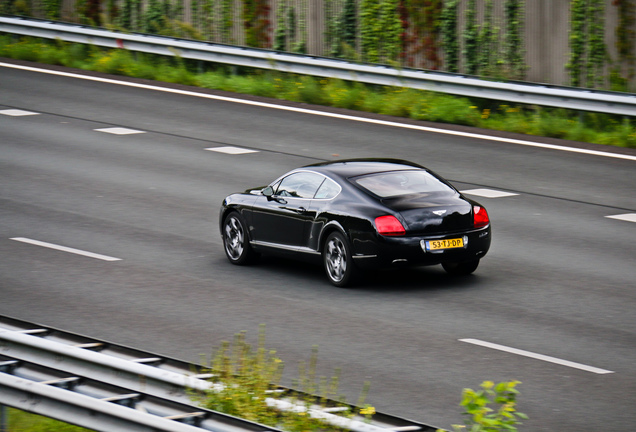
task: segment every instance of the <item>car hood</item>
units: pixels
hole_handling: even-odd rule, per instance
[[[406,224],[405,228],[409,234],[441,234],[469,229],[473,228],[472,205],[457,193],[435,192],[436,193],[411,195],[385,199],[382,200],[383,204],[392,210],[399,213]]]

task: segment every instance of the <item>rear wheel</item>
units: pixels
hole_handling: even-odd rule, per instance
[[[325,270],[330,282],[334,285],[340,287],[344,287],[350,285],[354,280],[357,272],[352,259],[349,245],[345,237],[339,232],[332,232],[326,239],[322,254]]]
[[[237,265],[243,265],[248,263],[254,258],[254,253],[248,241],[246,225],[239,213],[233,212],[225,217],[223,224],[223,242],[226,255],[230,262]]]
[[[472,274],[477,268],[479,264],[480,260],[476,258],[476,260],[457,263],[443,263],[442,266],[446,272],[452,275],[462,276]]]

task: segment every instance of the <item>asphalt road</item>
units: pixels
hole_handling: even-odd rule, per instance
[[[291,384],[299,361],[308,359],[313,345],[319,346],[319,374],[331,375],[336,367],[342,370],[341,391],[355,402],[365,380],[372,382],[368,401],[380,411],[442,427],[461,422],[460,396],[463,387],[477,388],[482,381],[520,380],[519,410],[531,417],[519,430],[571,432],[632,430],[636,421],[636,223],[607,216],[636,214],[636,152],[586,145],[587,149],[626,155],[631,159],[566,151],[574,143],[552,142],[567,147],[559,150],[287,110],[28,71],[0,66],[0,313],[194,362],[243,329],[255,341],[259,324],[266,324],[267,343],[287,364],[284,384]],[[288,169],[314,162],[349,157],[394,157],[412,160],[434,169],[462,190],[486,189],[507,194],[494,198],[472,195],[489,209],[494,231],[493,248],[472,277],[452,279],[437,267],[380,272],[353,290],[330,286],[320,267],[277,259],[265,259],[244,269],[227,263],[218,233],[218,208],[225,194],[265,184]],[[32,240],[100,255],[88,256],[34,244]],[[206,149],[228,146],[253,151],[235,155]],[[127,128],[141,133],[115,135],[98,129]],[[538,138],[514,136],[534,143]]]

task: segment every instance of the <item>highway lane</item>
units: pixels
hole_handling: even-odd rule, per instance
[[[0,68],[0,109],[15,108],[41,113],[22,117],[0,116],[1,145],[0,150],[0,313],[35,321],[190,360],[242,329],[255,335],[259,323],[266,323],[269,343],[288,362],[287,379],[293,376],[296,362],[308,357],[312,344],[319,344],[322,374],[342,366],[344,391],[354,400],[365,378],[372,381],[370,401],[380,410],[443,427],[460,420],[457,404],[462,387],[476,387],[482,380],[520,379],[520,410],[531,415],[527,430],[623,430],[636,420],[631,408],[636,395],[634,296],[635,224],[605,217],[636,211],[634,162],[525,147],[307,115],[49,76]],[[407,158],[426,164],[452,180],[462,190],[485,187],[519,194],[503,198],[477,198],[490,210],[495,234],[493,249],[473,278],[451,280],[438,268],[381,273],[354,290],[340,290],[328,285],[319,267],[271,259],[241,270],[225,262],[216,225],[218,204],[226,193],[265,183],[290,167],[332,158],[335,153],[344,157],[387,156]],[[460,342],[466,338],[479,339],[605,369],[615,373],[599,374]],[[27,237],[120,258],[118,262],[107,262],[9,240],[16,237]],[[228,144],[261,151],[252,154],[228,155],[204,150]],[[147,133],[119,136],[93,130],[113,126],[133,128]]]

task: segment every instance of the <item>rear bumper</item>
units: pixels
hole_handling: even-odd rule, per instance
[[[469,231],[452,233],[443,235],[386,237],[378,235],[364,235],[352,237],[353,259],[357,266],[361,268],[383,268],[400,265],[433,265],[448,262],[463,262],[479,259],[486,255],[490,247],[491,241],[491,227],[489,225],[483,228]],[[427,242],[435,240],[454,239],[463,239],[464,247],[428,251]]]

